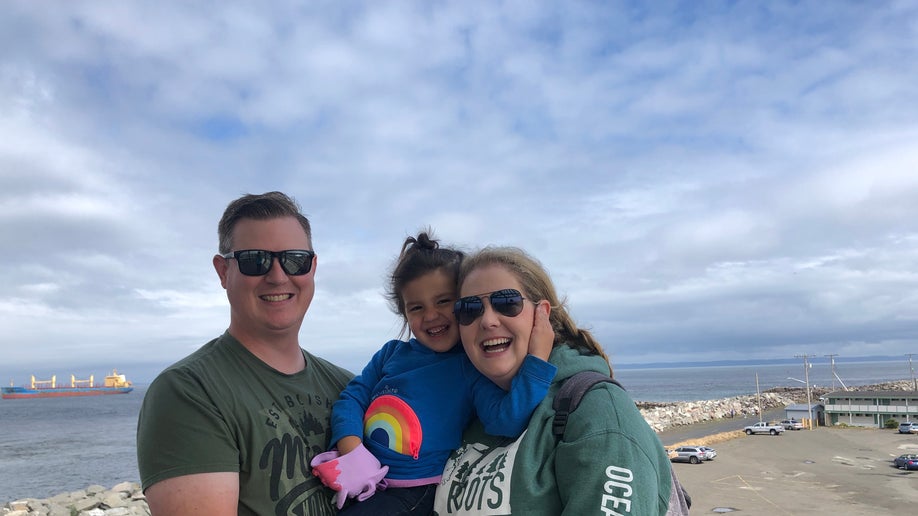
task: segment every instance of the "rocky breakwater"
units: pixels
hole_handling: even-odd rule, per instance
[[[643,416],[654,430],[658,432],[674,427],[732,417],[757,416],[759,410],[765,411],[772,408],[784,407],[794,403],[807,404],[806,388],[790,387],[775,387],[762,392],[760,397],[756,395],[746,395],[714,400],[707,400],[680,402],[636,402]],[[852,387],[848,390],[871,391],[906,391],[913,390],[914,383],[910,379],[891,382]],[[810,391],[810,398],[815,404],[817,399],[831,391],[823,387],[812,387]]]
[[[0,516],[147,516],[151,514],[139,484],[130,482],[123,482],[109,489],[96,485],[90,486],[83,490],[60,494],[47,499],[38,499],[28,498],[9,502],[0,509]]]
[[[781,393],[766,392],[759,397],[755,395],[747,395],[715,400],[705,400],[667,403],[651,402],[637,402],[638,407],[648,424],[657,432],[674,427],[710,421],[725,418],[746,416],[751,417],[758,415],[759,410],[763,411],[777,407],[783,407],[796,402],[792,395]]]

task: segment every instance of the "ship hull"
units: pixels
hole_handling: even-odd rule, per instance
[[[32,389],[20,387],[1,387],[0,398],[5,399],[50,398],[59,397],[95,396],[102,395],[126,394],[132,391],[134,387],[114,387],[54,388]]]

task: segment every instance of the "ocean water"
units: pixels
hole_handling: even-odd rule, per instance
[[[137,418],[146,386],[136,386],[135,390],[128,395],[12,400],[0,400],[0,504],[19,498],[47,498],[60,493],[82,489],[94,483],[108,488],[122,481],[139,481],[135,451]],[[756,373],[762,390],[777,386],[803,386],[789,377],[805,380],[802,360],[800,364],[780,365],[663,368],[618,368],[615,373],[634,399],[640,401],[685,401],[722,398],[756,393]],[[835,371],[848,387],[911,378],[905,360],[889,362],[838,363]],[[834,378],[828,365],[816,364],[808,371],[811,385],[832,387]]]
[[[137,419],[145,387],[135,387],[134,391],[128,394],[84,397],[0,400],[0,504],[20,498],[47,498],[61,493],[83,489],[94,483],[108,488],[123,481],[139,481],[135,451]]]
[[[774,387],[805,387],[806,376],[802,359],[798,364],[783,364],[665,368],[643,369],[618,367],[613,373],[636,401],[686,401],[716,399],[756,393],[756,374],[761,392]],[[808,372],[810,386],[842,389],[842,384],[849,387],[912,379],[907,360],[899,361],[849,362],[836,363],[834,376],[829,362],[812,364]]]

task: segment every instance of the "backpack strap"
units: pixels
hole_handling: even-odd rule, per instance
[[[594,371],[581,371],[564,380],[553,401],[553,408],[555,412],[552,427],[553,435],[558,439],[562,438],[566,427],[568,416],[576,409],[584,395],[594,386],[599,383],[612,383],[625,390],[623,386],[616,380],[608,375]],[[688,515],[692,503],[692,499],[676,476],[675,471],[671,468],[672,485],[667,516],[673,516]]]
[[[596,371],[581,371],[566,379],[561,386],[553,401],[553,408],[555,412],[552,427],[553,434],[558,438],[563,437],[569,414],[576,409],[584,395],[596,384],[605,382],[617,385],[624,390],[623,386],[616,380],[610,376]]]

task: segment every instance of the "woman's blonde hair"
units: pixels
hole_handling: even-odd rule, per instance
[[[523,295],[534,302],[545,300],[549,302],[551,307],[550,322],[555,334],[554,345],[567,344],[583,353],[601,356],[609,363],[608,357],[589,331],[577,327],[567,310],[565,300],[559,298],[550,276],[540,262],[521,249],[514,247],[495,247],[489,246],[465,257],[460,267],[458,281],[459,287],[473,270],[494,265],[503,267],[516,277],[524,290]],[[610,363],[610,375],[613,370]]]

